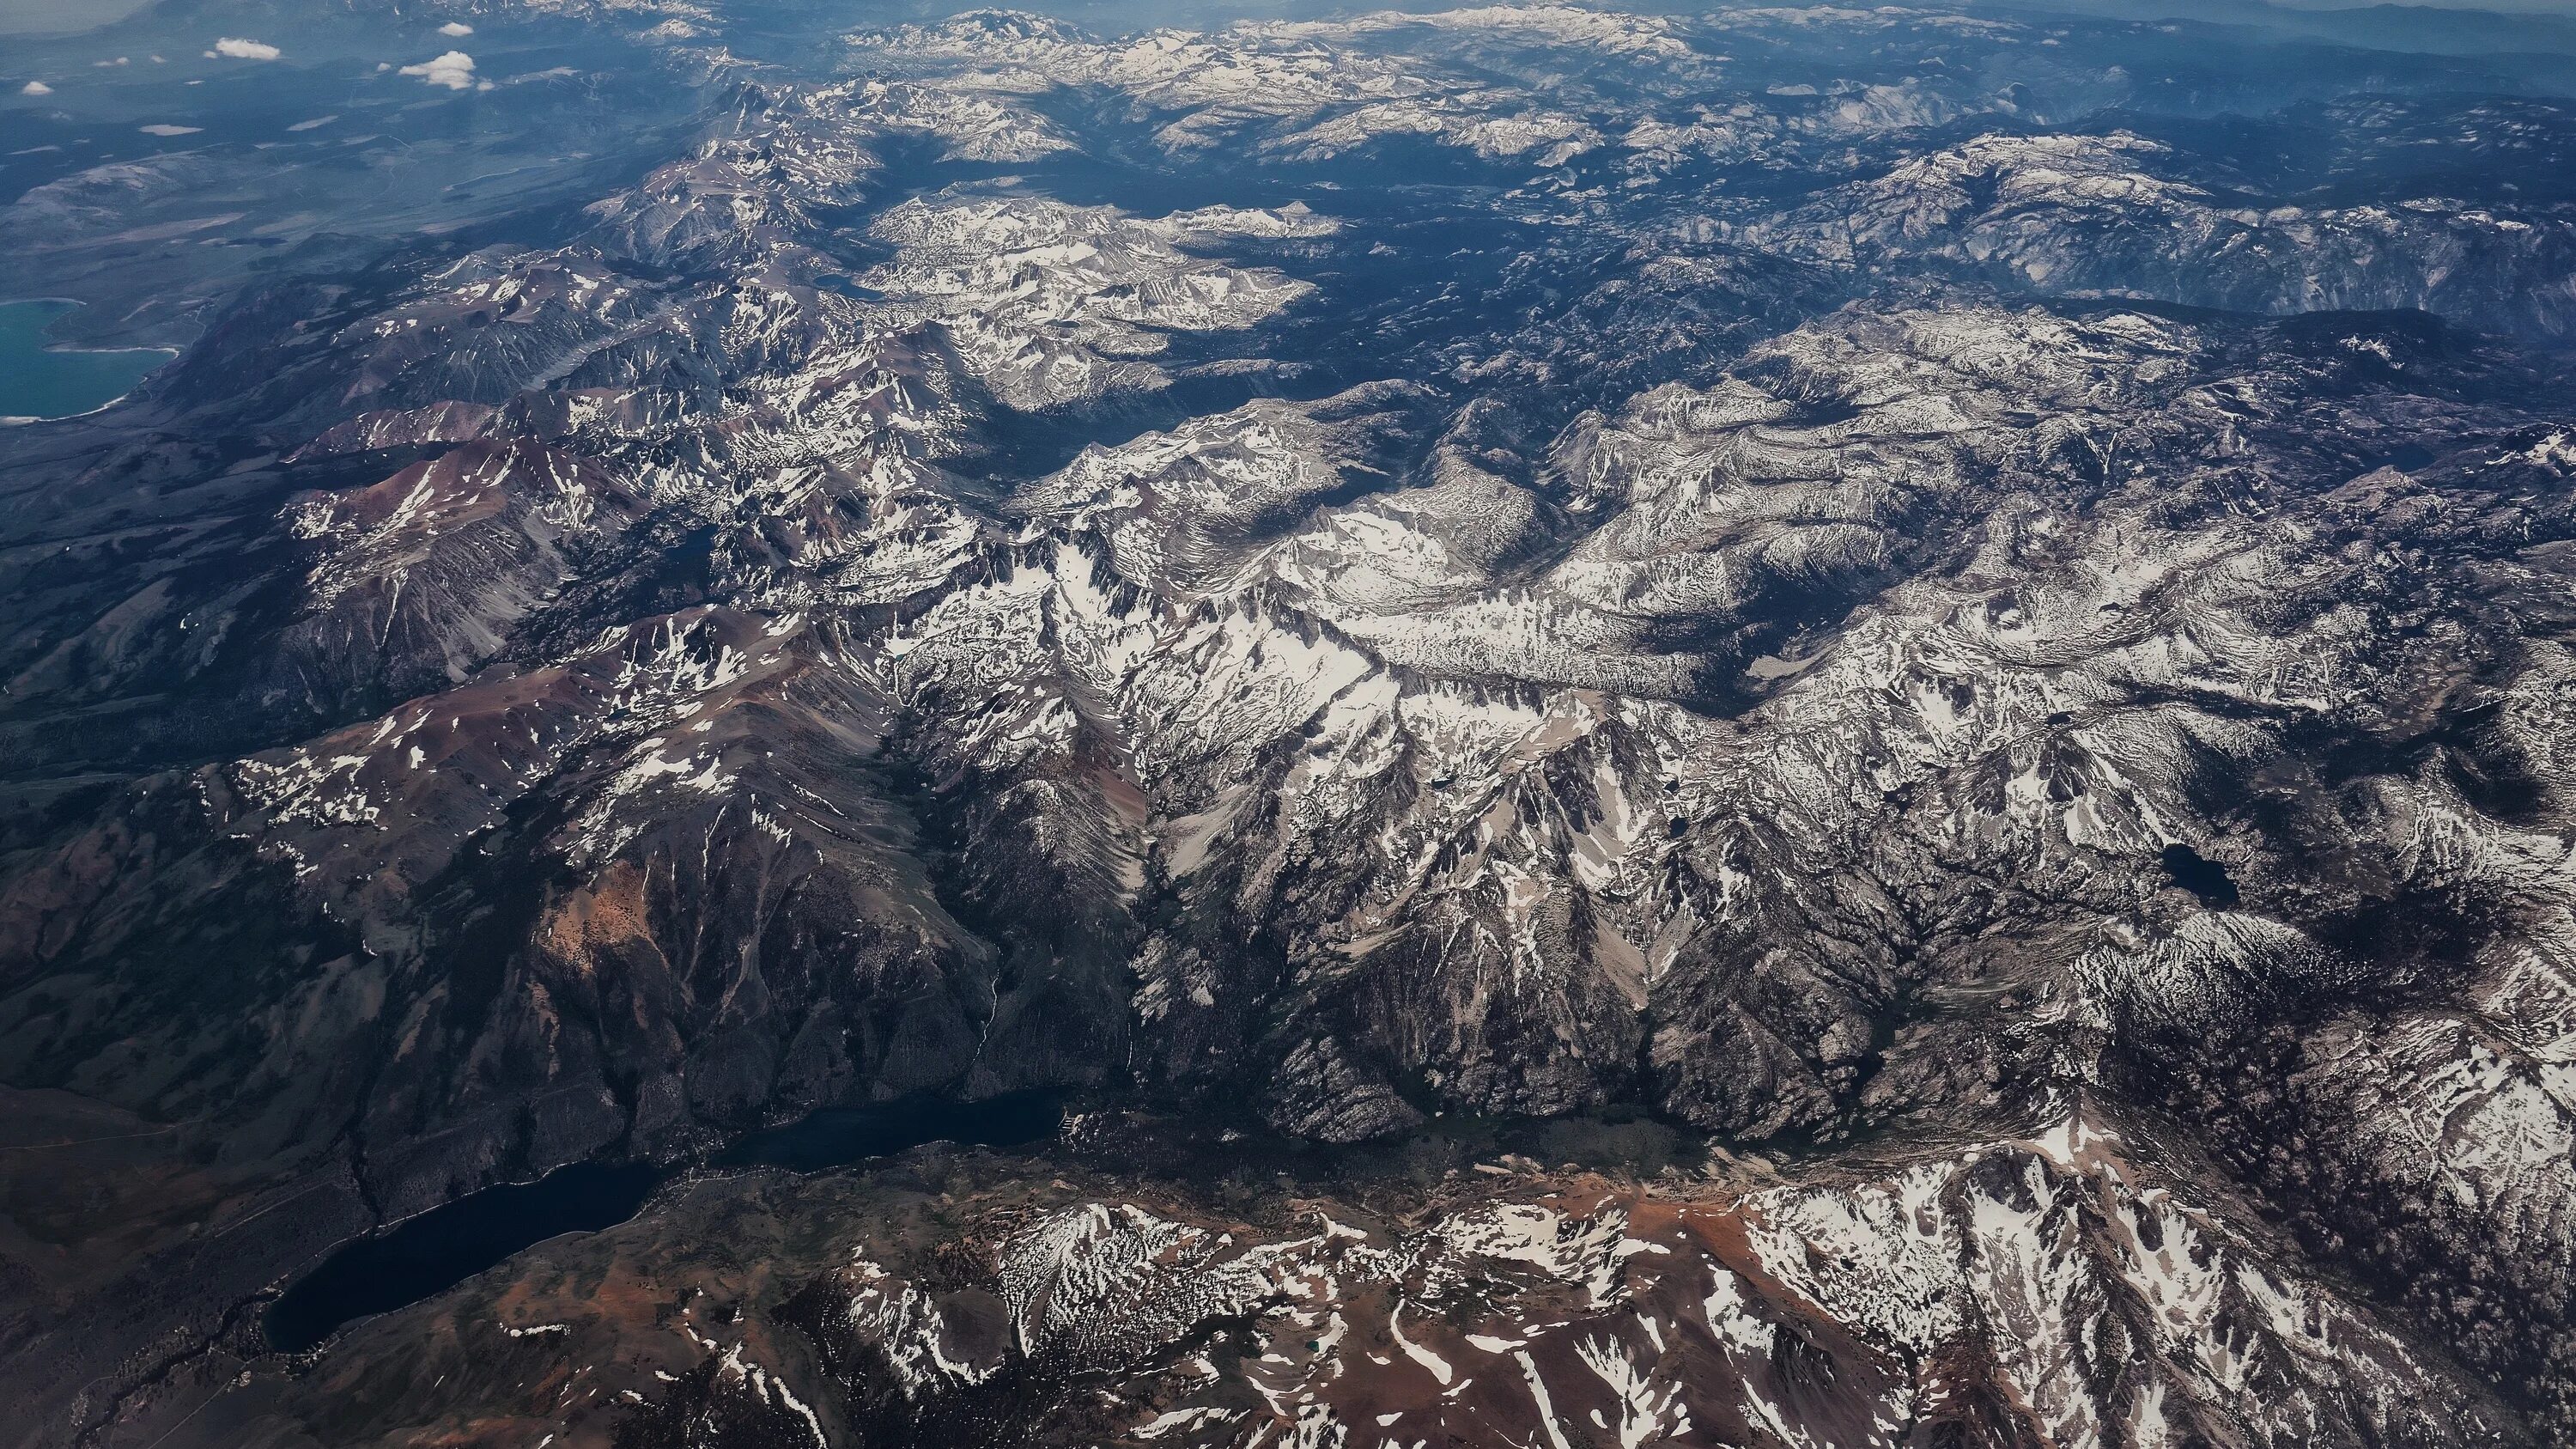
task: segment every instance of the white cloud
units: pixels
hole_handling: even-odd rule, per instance
[[[461,91],[471,88],[474,83],[475,62],[471,56],[461,51],[451,50],[422,64],[401,67],[398,74],[419,77],[430,85]]]
[[[267,61],[279,59],[283,53],[277,46],[243,38],[225,37],[219,39],[213,49],[206,52],[207,56]]]
[[[141,126],[139,130],[146,134],[161,137],[172,137],[200,133],[203,128],[162,123]]]
[[[474,27],[463,22],[451,21],[438,27],[438,34],[453,38],[460,38],[474,33]]]
[[[28,96],[45,96],[53,93],[53,87],[39,80],[29,80],[21,89],[20,94]]]

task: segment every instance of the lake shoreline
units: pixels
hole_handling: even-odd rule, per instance
[[[52,342],[47,335],[60,318],[88,304],[72,297],[40,296],[0,299],[0,410],[0,427],[20,427],[90,416],[107,410],[130,398],[145,380],[179,355],[181,349],[166,347],[88,347]],[[125,366],[108,366],[93,360],[86,369],[95,376],[74,379],[43,374],[45,359],[117,359]],[[20,388],[39,405],[29,412],[9,407]],[[40,313],[31,326],[11,328],[23,308]],[[62,401],[59,410],[44,408],[50,388]],[[107,386],[117,390],[101,401],[88,400]],[[136,372],[131,365],[148,355],[153,361]]]

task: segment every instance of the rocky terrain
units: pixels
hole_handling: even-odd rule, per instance
[[[658,120],[508,189],[449,201],[435,160],[262,262],[209,264],[180,358],[105,412],[0,433],[0,1251],[8,1443],[352,1444],[2031,1445],[2523,1444],[2576,1437],[2576,425],[2565,346],[2576,315],[2575,106],[2514,65],[2191,26],[1977,11],[1728,6],[1694,18],[1535,5],[1116,29],[1006,11],[868,25],[690,6],[474,6],[434,15],[614,48]],[[550,1244],[302,1353],[270,1346],[260,1316],[342,1242],[572,1163],[650,1163],[676,1174],[631,1223]],[[162,282],[244,217],[284,217],[310,179],[223,142],[25,187],[0,223],[51,286],[178,328]],[[821,1111],[1038,1094],[1072,1110],[1055,1140],[796,1175],[727,1163],[739,1142]],[[246,188],[235,216],[169,230],[213,185]],[[1587,1122],[1655,1153],[1552,1150]],[[565,104],[497,81],[493,108]]]
[[[1870,1175],[1719,1186],[1698,1174],[1546,1171],[1517,1154],[1344,1196],[1299,1181],[1267,1189],[1249,1221],[1205,1193],[1127,1176],[1031,1179],[1026,1162],[929,1154],[868,1175],[735,1179],[677,1190],[636,1224],[542,1249],[510,1276],[360,1328],[308,1377],[258,1381],[222,1405],[240,1436],[278,1444],[418,1443],[418,1436],[603,1440],[623,1445],[1022,1442],[1214,1445],[1526,1441],[1549,1444],[2243,1442],[2495,1443],[2508,1412],[2445,1378],[2401,1338],[2295,1278],[2079,1114],[2037,1139],[1981,1144]],[[1101,1151],[1119,1127],[1085,1122],[1072,1131],[1076,1160]],[[741,1251],[725,1271],[677,1245],[719,1239]]]

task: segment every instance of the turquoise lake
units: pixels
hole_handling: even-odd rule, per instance
[[[163,349],[130,349],[106,351],[69,350],[50,346],[46,331],[54,321],[80,304],[61,300],[0,302],[0,420],[51,419],[86,413],[115,400],[175,354]]]

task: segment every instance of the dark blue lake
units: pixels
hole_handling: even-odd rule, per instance
[[[270,1347],[287,1352],[309,1351],[350,1322],[410,1305],[440,1293],[549,1238],[611,1227],[629,1220],[679,1168],[581,1163],[559,1169],[533,1182],[493,1186],[403,1221],[382,1233],[345,1244],[285,1291],[264,1317],[263,1330]],[[1063,1114],[1054,1095],[1031,1092],[972,1102],[923,1099],[817,1113],[785,1127],[750,1135],[712,1161],[715,1166],[775,1166],[802,1172],[852,1164],[938,1140],[996,1147],[1032,1141],[1055,1133]]]
[[[0,419],[18,421],[60,418],[93,411],[126,394],[144,377],[176,355],[167,349],[80,350],[51,345],[47,329],[79,303],[55,299],[0,302]]]
[[[2231,908],[2239,904],[2240,890],[2223,866],[2204,858],[2188,845],[2177,843],[2164,848],[2161,858],[2163,866],[2176,883],[2199,898],[2204,905],[2213,908]]]

